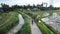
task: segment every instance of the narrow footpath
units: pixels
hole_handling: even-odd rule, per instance
[[[42,33],[36,24],[32,18],[28,16],[30,20],[30,22],[31,30],[32,34],[42,34]],[[32,22],[33,20],[33,24]]]
[[[21,14],[18,15],[19,19],[19,23],[14,27],[7,33],[5,34],[15,34],[20,30],[24,23],[24,20]]]

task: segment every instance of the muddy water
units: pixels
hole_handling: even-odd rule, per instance
[[[43,21],[47,24],[53,27],[56,31],[60,32],[60,18],[59,14],[55,13],[53,13],[53,15],[48,18],[48,17],[40,19]]]
[[[49,13],[44,13],[43,16],[49,16]]]
[[[8,32],[7,34],[15,34],[20,30],[24,23],[24,20],[21,14],[18,15],[19,19],[19,23]]]

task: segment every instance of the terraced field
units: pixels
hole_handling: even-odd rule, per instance
[[[42,18],[45,17],[44,14],[49,13],[50,15],[48,16],[51,16],[53,12],[54,13],[58,13],[60,16],[60,10],[50,10],[52,11],[49,10],[47,11],[27,11],[28,13],[32,13],[36,15],[39,15],[41,19]],[[23,11],[26,12],[26,10]]]
[[[46,25],[41,19],[45,17],[49,17],[50,16],[54,13],[56,13],[60,15],[60,10],[54,10],[50,11],[31,11],[23,12],[29,15],[33,18],[34,18],[34,19],[36,23],[43,33],[44,34],[45,33],[46,34],[58,34],[58,32],[52,29],[51,26]],[[49,13],[51,15],[46,16],[42,15],[45,13]],[[39,21],[40,19],[40,23]],[[48,32],[49,32],[50,33],[48,33]]]
[[[7,13],[1,13],[0,16],[0,34],[4,34],[9,31],[12,27],[18,23],[18,13],[16,12],[11,12]]]
[[[25,23],[22,27],[17,33],[18,34],[31,34],[31,30],[28,17],[26,16],[28,15],[32,17],[41,31],[42,31],[43,34],[57,34],[54,29],[53,31],[50,26],[49,28],[49,26],[44,23],[46,22],[44,22],[40,19],[51,16],[53,13],[56,13],[60,15],[60,10],[56,10],[48,11],[30,11],[24,10],[24,11],[19,13],[20,14],[22,15],[25,21]],[[18,12],[11,12],[7,13],[0,13],[0,34],[5,34],[6,33],[12,28],[16,25],[18,24],[18,20],[19,18],[18,17]],[[50,15],[47,16],[44,14],[48,13]],[[44,15],[45,15],[45,16],[44,17]]]
[[[29,19],[27,15],[21,12],[20,13],[23,17],[24,18],[24,22],[25,22],[21,29],[16,33],[18,34],[31,34],[31,30],[30,23]]]

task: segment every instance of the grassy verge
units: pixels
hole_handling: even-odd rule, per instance
[[[41,30],[43,34],[53,34],[53,33],[50,29],[46,27],[46,24],[45,26],[43,22],[38,22],[37,24],[40,29]]]
[[[44,34],[54,34],[54,32],[50,30],[51,29],[47,27],[44,22],[40,21],[42,22],[40,23],[37,21],[41,18],[37,18],[37,15],[32,13],[30,13],[24,12],[27,14],[31,16],[35,21],[38,26],[42,32]]]
[[[25,22],[21,29],[20,28],[19,32],[16,33],[18,34],[31,34],[31,30],[28,17],[26,14],[22,13],[20,13],[23,17]]]
[[[0,16],[0,34],[5,34],[7,32],[14,26],[18,23],[18,13],[16,12],[11,12],[7,13],[1,13]]]
[[[60,34],[60,32],[57,31],[52,27],[46,24],[45,24],[50,30],[54,32],[54,34]]]

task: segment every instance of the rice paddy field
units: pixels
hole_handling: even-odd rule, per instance
[[[24,10],[24,12],[28,12],[29,14],[29,12],[40,16],[41,18],[46,17],[44,15],[45,13],[49,13],[50,15],[49,16],[53,15],[52,14],[52,13],[56,13],[60,15],[60,10],[53,10],[41,11],[30,11]]]
[[[18,34],[31,34],[31,30],[30,23],[28,16],[24,13],[20,12],[21,16],[22,15],[24,19],[24,24],[21,29],[16,33]]]
[[[30,16],[34,19],[38,27],[39,27],[43,34],[60,34],[60,33],[59,33],[53,29],[52,30],[51,26],[46,25],[41,19],[46,17],[50,17],[53,13],[56,13],[60,15],[60,10],[56,10],[46,11],[28,11],[24,10],[24,14],[25,13]],[[49,13],[51,15],[46,16],[42,15],[45,13]],[[39,18],[40,20],[42,22],[39,22]],[[37,17],[38,15],[38,19]]]
[[[23,10],[23,12],[21,13],[19,13],[15,11],[9,12],[7,13],[3,12],[5,13],[0,13],[0,34],[5,34],[6,33],[12,28],[16,25],[17,25],[19,20],[18,15],[18,14],[22,14],[23,17],[25,21],[25,23],[21,29],[21,30],[18,31],[17,34],[31,34],[31,30],[28,17],[27,15],[31,16],[35,21],[37,25],[42,32],[44,34],[58,34],[54,29],[53,31],[50,27],[49,29],[49,26],[48,26],[41,20],[40,19],[47,17],[49,17],[54,13],[56,13],[60,15],[60,10],[55,10],[43,11],[33,11]],[[49,15],[48,16],[44,16],[47,12]],[[38,21],[40,20],[41,22]]]
[[[18,13],[16,12],[9,12],[7,13],[0,13],[0,34],[4,34],[10,30],[10,29],[18,23]]]

